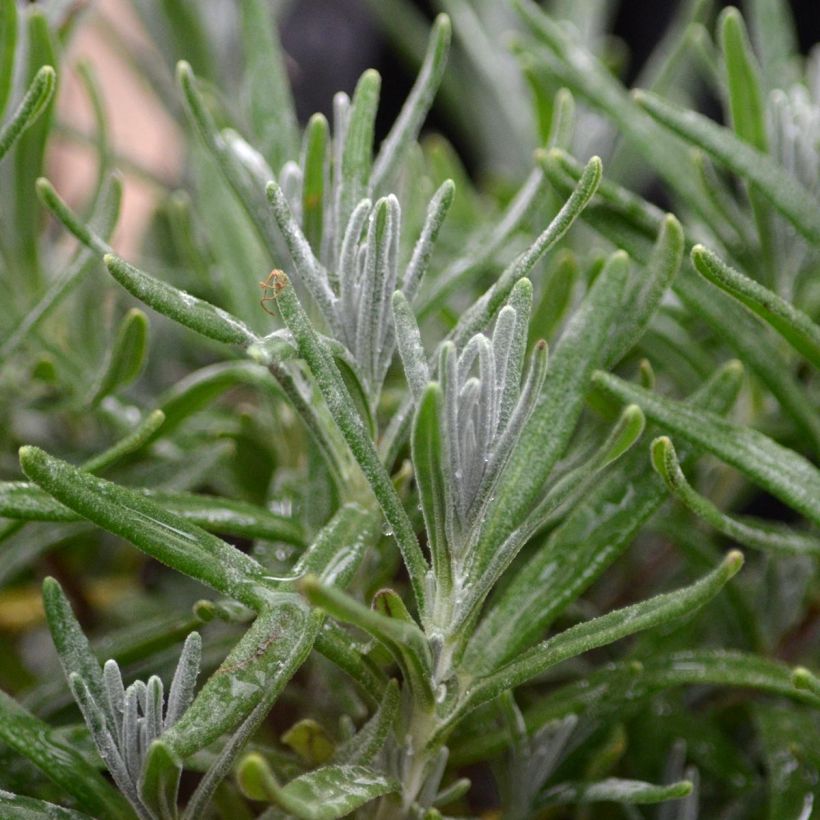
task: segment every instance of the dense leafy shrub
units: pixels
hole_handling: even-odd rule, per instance
[[[2,817],[443,817],[496,810],[502,818],[644,816],[641,804],[661,803],[654,817],[810,818],[818,790],[818,605],[820,285],[820,58],[799,56],[785,3],[758,0],[714,17],[709,2],[685,2],[630,94],[618,79],[617,50],[605,34],[606,4],[440,0],[444,13],[429,26],[404,0],[373,0],[373,10],[400,53],[419,62],[417,80],[384,140],[373,145],[381,77],[367,70],[351,95],[335,96],[332,117],[297,121],[273,19],[264,0],[235,3],[235,42],[217,42],[206,3],[134,2],[167,65],[130,52],[189,135],[183,190],[164,191],[137,267],[111,250],[122,194],[103,104],[90,68],[82,74],[97,115],[98,182],[88,203],[73,211],[43,174],[61,52],[83,18],[59,2],[24,7],[0,1],[0,111],[12,100],[2,131],[2,261],[7,307],[2,316],[4,482],[0,483],[0,611],[4,626],[0,706]],[[440,85],[443,117],[479,157],[475,184],[442,136],[418,137]],[[724,125],[694,110],[704,88],[723,105]],[[41,599],[53,646],[46,650],[32,586],[44,577]],[[670,214],[643,196],[661,189]],[[245,71],[230,71],[228,54],[241,54]]]

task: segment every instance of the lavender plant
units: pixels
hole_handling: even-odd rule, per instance
[[[120,182],[98,117],[99,179],[91,203],[72,209],[41,176],[36,184],[49,122],[35,119],[53,94],[54,71],[37,63],[69,37],[75,18],[23,11],[32,81],[0,139],[16,172],[19,213],[36,214],[35,195],[80,249],[68,262],[26,225],[28,242],[2,248],[7,276],[19,283],[34,270],[18,315],[4,325],[3,363],[25,367],[33,356],[56,392],[49,421],[20,429],[33,441],[19,450],[23,479],[0,481],[0,577],[14,588],[49,568],[41,589],[48,628],[67,684],[21,643],[1,677],[2,814],[9,817],[466,817],[491,808],[508,818],[593,816],[587,806],[613,802],[627,818],[659,803],[657,818],[812,816],[820,761],[816,758],[820,682],[815,671],[820,473],[813,462],[817,414],[817,60],[808,59],[802,81],[782,3],[750,3],[763,72],[740,13],[724,11],[718,22],[719,48],[708,37],[709,3],[687,3],[631,97],[594,52],[604,18],[556,2],[551,15],[528,0],[499,4],[446,2],[459,40],[452,76],[445,71],[451,38],[451,17],[433,23],[415,82],[394,124],[374,151],[380,77],[365,71],[352,94],[334,97],[332,125],[321,114],[298,126],[284,58],[263,0],[238,4],[236,27],[247,70],[235,92],[204,10],[177,3],[134,3],[169,60],[188,49],[175,83],[190,134],[191,192],[168,192],[139,267],[117,255],[109,243],[119,212]],[[506,197],[476,190],[443,142],[422,140],[421,129],[441,84],[446,102],[460,92],[476,109],[454,114],[518,190]],[[110,276],[105,291],[123,316],[94,374],[65,344],[80,316],[95,316],[99,261]],[[686,44],[697,43],[701,69],[726,105],[728,127],[662,99],[661,92],[692,89],[682,78]],[[645,180],[627,160],[636,148],[667,185],[679,218],[631,191]],[[401,0],[378,5],[381,18],[408,53],[418,53],[418,20]],[[160,391],[146,317],[132,299],[155,312],[178,382]],[[742,510],[757,486],[784,504],[788,520],[763,521]],[[18,7],[0,3],[2,65],[14,64]],[[98,562],[100,575],[130,579],[101,605],[90,594]],[[489,47],[493,25],[517,25],[508,53]],[[508,162],[497,156],[498,131],[509,128]],[[753,549],[745,576],[732,581],[745,561],[734,543]],[[154,588],[139,579],[139,565],[160,574]],[[133,57],[168,89],[162,68]],[[759,35],[776,24],[775,46]]]

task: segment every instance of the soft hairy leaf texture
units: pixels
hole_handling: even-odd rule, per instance
[[[124,0],[123,15],[89,16],[80,3],[0,1],[0,466],[0,817],[19,818],[434,820],[480,817],[806,818],[818,809],[820,710],[818,583],[820,579],[820,45],[801,52],[788,0],[749,0],[739,9],[699,0],[678,3],[646,59],[608,25],[638,11],[630,3],[438,0],[429,20],[412,0],[372,0],[331,32],[310,3]],[[384,62],[417,69],[405,100],[391,98],[402,84],[370,67],[338,94],[324,82],[346,78],[345,44],[367,11],[383,35]],[[78,67],[79,91],[63,80],[76,41],[103,40]],[[148,98],[112,99],[109,85],[126,73]],[[149,192],[143,229],[132,220],[133,184]],[[87,188],[74,177],[78,148],[91,161]],[[161,145],[163,163],[153,166],[134,145]],[[113,116],[122,101],[140,117],[138,128]],[[92,116],[78,126],[64,112],[87,105]],[[325,99],[325,113],[305,111],[307,99]],[[620,77],[637,70],[634,90]]]

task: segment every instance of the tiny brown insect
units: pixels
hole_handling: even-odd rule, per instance
[[[281,275],[281,271],[277,269],[273,269],[264,281],[260,281],[259,285],[262,289],[264,294],[260,300],[260,304],[265,311],[271,315],[275,316],[277,314],[268,307],[268,303],[275,301],[275,294],[281,286],[277,281],[278,276]]]

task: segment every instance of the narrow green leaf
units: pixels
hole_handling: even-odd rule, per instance
[[[14,143],[37,119],[45,109],[52,97],[56,86],[56,74],[52,66],[43,66],[36,74],[26,94],[10,120],[5,124],[0,132],[0,161],[4,157]]]
[[[234,732],[256,707],[266,714],[291,678],[308,656],[321,623],[321,617],[308,611],[300,596],[282,592],[275,595],[214,673],[205,683],[192,703],[177,722],[163,733],[162,740],[172,754],[182,760],[208,745],[224,734]]]
[[[386,687],[381,701],[375,713],[365,725],[349,740],[337,748],[334,755],[334,761],[345,765],[369,765],[373,763],[376,757],[383,747],[390,733],[393,729],[393,724],[398,712],[400,701],[400,691],[396,680],[391,680]]]
[[[0,691],[0,739],[18,754],[27,758],[57,784],[75,799],[80,808],[94,817],[131,818],[133,814],[124,798],[106,781],[93,765],[89,763],[74,749],[58,741],[50,727],[29,713],[4,692]]]
[[[247,347],[260,341],[240,320],[205,301],[192,296],[139,270],[113,254],[110,246],[78,218],[60,197],[48,180],[41,178],[37,180],[37,192],[44,203],[66,227],[84,244],[100,256],[111,274],[124,288],[158,312],[195,331],[215,340]]]
[[[318,250],[323,248],[325,200],[325,187],[329,180],[328,161],[328,148],[330,140],[328,122],[322,114],[314,114],[309,121],[305,133],[303,170],[302,211],[302,229],[309,246]]]
[[[355,207],[368,196],[370,186],[375,120],[381,85],[380,75],[372,68],[363,73],[357,84],[347,116],[343,134],[336,134],[335,138],[342,141],[341,163],[337,170],[339,181],[336,187],[335,222],[336,226],[346,226]],[[341,244],[343,230],[337,230],[337,254]]]
[[[270,585],[265,579],[264,570],[256,561],[228,544],[137,493],[91,475],[51,456],[36,447],[27,446],[20,449],[20,462],[27,476],[62,503],[101,527],[130,541],[151,556],[254,609],[264,607],[271,594]]]
[[[795,178],[782,168],[772,159],[733,134],[730,130],[715,123],[694,111],[681,109],[647,92],[635,91],[635,101],[656,120],[706,152],[722,165],[745,179],[808,239],[815,244],[820,244],[820,214],[815,197]]]
[[[132,431],[108,448],[85,462],[82,467],[85,471],[93,473],[101,472],[137,451],[156,438],[166,419],[165,414],[160,410],[155,410],[146,414]]]
[[[299,129],[284,56],[271,16],[269,4],[261,0],[249,0],[240,5],[245,62],[245,76],[248,87],[250,118],[251,125],[265,156],[275,168],[280,168],[286,161],[295,159],[298,148]]]
[[[767,152],[767,144],[765,110],[762,96],[759,70],[740,11],[730,6],[722,11],[718,24],[728,83],[728,94],[733,128],[738,135],[761,152]]]
[[[649,698],[667,689],[686,685],[735,687],[769,694],[820,708],[820,692],[813,694],[797,687],[792,679],[792,670],[784,663],[745,652],[717,650],[695,650],[661,655],[638,662],[632,660],[608,665],[554,690],[534,703],[524,714],[527,731],[533,732],[552,721],[574,714],[587,716],[591,719],[628,714],[630,709],[643,710]],[[483,727],[479,735],[471,734],[460,740],[451,755],[451,765],[460,766],[498,754],[510,744],[507,729],[488,731]]]
[[[635,805],[654,804],[683,798],[692,793],[693,786],[692,782],[685,780],[666,785],[660,785],[634,780],[629,780],[613,777],[598,782],[580,783],[563,783],[549,789],[540,795],[535,802],[534,809],[542,809],[550,805],[567,803],[584,804],[603,802],[612,802]]]
[[[4,114],[8,103],[12,88],[17,39],[17,5],[16,0],[1,0],[0,5],[0,118]]]
[[[349,634],[333,621],[326,621],[316,638],[315,649],[335,664],[356,682],[366,702],[377,706],[379,696],[385,689],[388,682],[386,677],[379,667],[360,652],[358,647],[351,639]]]
[[[620,134],[627,139],[645,161],[652,165],[688,205],[706,219],[711,215],[702,193],[689,169],[691,162],[684,149],[660,128],[633,103],[627,91],[608,68],[580,43],[580,38],[547,14],[531,0],[513,0],[515,9],[538,42],[528,49],[534,59],[544,62],[555,80],[567,86],[577,95],[605,114],[617,127]]]
[[[670,491],[695,514],[723,534],[748,547],[785,555],[813,555],[820,558],[820,540],[807,533],[801,533],[786,526],[757,519],[731,517],[722,513],[713,503],[696,492],[688,482],[681,468],[673,445],[670,439],[664,436],[657,439],[652,443],[651,451],[653,468],[661,475]]]
[[[793,670],[792,680],[793,684],[797,687],[808,691],[818,698],[820,698],[820,679],[805,667],[798,667]]]
[[[593,377],[593,383],[607,393],[621,400],[639,404],[650,419],[693,444],[715,455],[735,467],[761,486],[806,516],[816,524],[820,524],[820,471],[804,458],[755,430],[735,424],[715,414],[697,410],[692,407],[657,395],[624,381],[613,375],[598,371]]]
[[[292,333],[302,356],[312,371],[331,414],[359,464],[373,491],[395,536],[407,567],[416,600],[423,618],[426,607],[424,580],[427,565],[411,523],[386,470],[367,431],[328,349],[318,336],[306,316],[286,275],[280,271],[275,271],[274,293],[284,321]]]
[[[426,53],[414,85],[389,133],[381,145],[374,163],[369,187],[373,194],[378,195],[392,176],[410,143],[416,139],[443,77],[446,66],[452,31],[450,18],[440,13],[433,24]]]
[[[14,196],[8,204],[13,217],[9,221],[12,234],[8,237],[16,262],[18,284],[31,296],[41,293],[43,282],[43,273],[39,254],[42,213],[38,203],[30,194],[37,178],[43,173],[47,144],[51,136],[56,94],[52,93],[36,120],[29,120],[25,133],[18,136],[14,151],[12,174]],[[50,66],[58,66],[54,37],[44,10],[39,6],[27,5],[23,15],[26,37],[23,65],[23,84],[36,83],[38,74],[46,84],[54,85],[54,74],[39,74]]]
[[[280,541],[298,546],[305,546],[305,537],[302,527],[294,520],[276,514],[256,505],[215,496],[149,490],[141,488],[130,488],[132,492],[157,503],[169,512],[209,531],[235,536]],[[81,521],[83,516],[59,502],[35,485],[25,482],[0,482],[0,515],[19,520],[63,522]],[[85,472],[93,472],[91,468],[84,466]]]
[[[698,278],[686,263],[673,284],[673,289],[690,310],[708,323],[712,330],[737,354],[771,391],[786,412],[809,439],[820,449],[820,418],[805,398],[804,389],[792,374],[789,361],[766,334],[761,334],[759,324],[741,306]],[[609,180],[602,180],[598,190],[600,198],[606,202],[605,207],[592,204],[585,209],[583,218],[606,238],[630,253],[639,261],[647,264],[651,257],[650,240],[660,229],[664,216],[660,209]],[[555,152],[550,156],[557,162],[548,164],[550,180],[565,190],[580,176],[581,166],[569,157]],[[559,171],[565,171],[569,179],[563,180]]]
[[[247,756],[241,763],[237,774],[241,789],[250,799],[267,801],[277,805],[301,820],[334,820],[346,816],[378,797],[400,789],[399,784],[371,769],[363,766],[330,765],[320,768],[299,777],[282,786],[276,780],[266,761],[258,753]]]
[[[380,517],[377,510],[354,503],[347,503],[341,507],[321,530],[313,542],[295,564],[293,571],[295,577],[314,575],[318,576],[324,584],[345,587],[352,579],[366,548],[377,539]]]
[[[306,237],[296,221],[284,192],[274,179],[267,184],[266,193],[278,227],[285,239],[291,257],[300,278],[321,311],[324,319],[336,332],[339,328],[334,307],[336,299],[328,283],[328,275],[317,258]]]
[[[48,627],[66,679],[75,673],[82,678],[95,701],[106,704],[105,687],[101,666],[72,610],[71,606],[60,585],[54,578],[48,577],[43,582],[43,603]],[[109,713],[108,718],[113,723],[114,718],[113,713]]]
[[[430,380],[426,354],[423,347],[419,327],[412,309],[405,295],[400,291],[395,291],[392,298],[392,310],[398,348],[409,387],[415,402],[419,402]]]
[[[610,259],[581,306],[568,323],[552,356],[546,383],[500,477],[494,500],[486,508],[471,570],[475,577],[480,577],[498,546],[515,527],[536,500],[547,477],[567,446],[583,406],[584,398],[592,372],[601,359],[611,323],[618,312],[628,272],[628,256],[618,251]]]
[[[517,281],[528,275],[539,259],[562,238],[585,208],[596,191],[602,177],[602,166],[599,157],[591,157],[572,193],[551,222],[526,251],[521,254],[505,269],[490,290],[486,293],[462,315],[451,337],[458,347],[463,346],[475,333],[482,332],[506,301],[510,292]]]
[[[182,61],[177,64],[177,81],[183,93],[186,113],[238,201],[245,210],[258,235],[263,246],[272,251],[278,250],[278,239],[275,223],[265,201],[264,192],[259,180],[251,178],[247,168],[241,163],[223,134],[219,132],[200,92],[193,71],[187,62]]]
[[[652,598],[576,625],[536,646],[493,674],[478,679],[467,689],[462,710],[470,709],[506,690],[517,686],[558,663],[627,636],[692,613],[708,603],[739,570],[744,562],[740,551],[731,551],[716,569],[690,586]]]
[[[691,254],[692,262],[699,273],[714,284],[737,299],[766,321],[814,366],[820,368],[820,328],[811,318],[775,293],[727,265],[714,253],[701,245],[694,245]]]
[[[90,820],[90,815],[71,809],[64,808],[55,804],[29,797],[19,795],[3,790],[0,794],[0,809],[5,820]]]
[[[448,491],[446,487],[448,474],[443,465],[444,456],[441,435],[441,412],[443,400],[442,390],[437,382],[428,385],[420,399],[414,420],[411,442],[412,462],[422,508],[434,574],[442,594],[446,596],[452,584],[450,560],[445,524]]]
[[[161,738],[153,741],[147,753],[141,774],[138,788],[141,801],[147,807],[161,820],[174,820],[178,817],[177,798],[182,767]]]
[[[683,258],[684,236],[680,223],[673,215],[667,214],[663,221],[651,256],[643,271],[637,275],[633,273],[628,284],[623,307],[623,319],[618,324],[608,346],[607,364],[612,365],[618,362],[639,340],[647,328],[663,297],[679,270]]]
[[[53,281],[36,303],[20,321],[0,346],[0,358],[6,359],[42,322],[70,291],[77,284],[82,281],[97,263],[95,252],[87,247],[80,247],[64,271]],[[119,217],[122,194],[122,182],[118,176],[112,175],[102,184],[90,220],[93,230],[98,232],[102,242],[106,243],[113,233]]]
[[[112,254],[105,254],[103,261],[111,275],[130,293],[158,312],[186,327],[217,341],[247,347],[259,341],[258,337],[241,321],[227,312],[145,273]]]
[[[362,605],[338,589],[325,586],[314,576],[308,576],[300,583],[299,588],[312,604],[321,608],[338,620],[355,625],[380,641],[390,652],[399,664],[419,703],[428,708],[432,705],[433,695],[430,684],[432,662],[428,645],[424,634],[412,619],[391,617]]]
[[[97,404],[106,396],[126,387],[137,378],[143,367],[147,353],[149,324],[146,315],[138,309],[131,309],[124,318],[118,329],[105,370],[101,377],[99,386],[91,400],[91,404]]]

